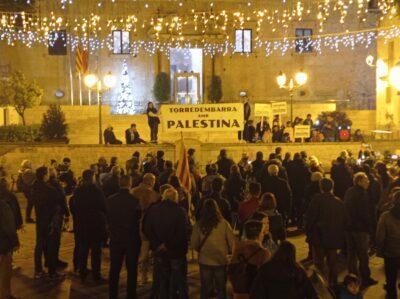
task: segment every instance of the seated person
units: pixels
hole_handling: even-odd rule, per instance
[[[364,139],[360,129],[357,129],[354,134],[353,137],[353,141],[357,142],[361,142],[364,143]]]
[[[256,134],[256,129],[253,124],[253,120],[249,120],[245,125],[243,133],[243,138],[246,142],[253,143],[255,142]]]
[[[116,137],[113,131],[113,127],[109,125],[105,130],[104,133],[104,140],[105,144],[122,144],[122,142],[120,140],[116,139]]]
[[[136,124],[132,123],[130,128],[125,131],[126,144],[134,144],[147,143],[142,139],[141,139],[139,134],[137,130]]]

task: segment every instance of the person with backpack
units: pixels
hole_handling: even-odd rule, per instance
[[[271,258],[271,253],[263,247],[262,243],[265,235],[265,231],[268,230],[268,221],[263,222],[254,220],[250,220],[244,224],[244,231],[246,236],[246,240],[238,242],[235,246],[230,264],[228,266],[228,277],[233,287],[234,299],[245,299],[249,298],[251,286],[257,274],[260,267]]]
[[[298,299],[314,299],[318,298],[317,294],[305,271],[300,264],[296,263],[296,250],[294,245],[287,241],[283,241],[270,261],[261,266],[253,283],[250,294],[250,299],[279,299],[283,298]]]
[[[235,237],[232,229],[229,223],[223,218],[219,209],[216,203],[213,199],[209,199],[204,202],[200,218],[196,223],[193,228],[191,239],[191,247],[199,253],[199,259],[201,286],[201,299],[211,298],[215,286],[217,299],[223,299],[227,298],[226,288],[227,274],[228,255],[232,253],[233,246]]]

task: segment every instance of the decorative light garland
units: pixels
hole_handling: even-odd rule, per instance
[[[46,15],[42,12],[38,14],[22,12],[0,12],[0,41],[4,41],[9,45],[15,45],[18,41],[27,46],[53,44],[59,38],[58,31],[65,29],[67,34],[61,38],[74,50],[79,44],[91,52],[95,52],[101,49],[113,50],[113,42],[112,31],[117,30],[130,31],[133,40],[130,44],[130,53],[135,56],[141,52],[153,54],[159,51],[169,55],[169,48],[202,47],[206,55],[227,54],[234,52],[235,45],[232,41],[232,28],[238,29],[245,28],[248,22],[254,22],[255,26],[253,37],[254,42],[253,49],[265,51],[266,57],[278,52],[283,55],[296,48],[303,50],[311,47],[320,54],[324,48],[337,51],[342,48],[354,48],[359,45],[367,47],[378,38],[388,39],[400,36],[398,27],[366,29],[366,30],[328,34],[321,33],[328,18],[335,14],[340,23],[344,23],[349,14],[350,8],[354,9],[359,19],[365,23],[369,0],[340,0],[336,1],[326,0],[299,0],[292,1],[292,5],[283,5],[281,9],[261,9],[233,10],[229,12],[225,10],[217,11],[213,1],[208,5],[212,8],[208,11],[187,10],[185,14],[161,14],[161,12],[146,14],[142,11],[135,14],[109,17],[92,13],[86,16],[59,14],[52,12]],[[284,31],[294,21],[301,21],[305,17],[311,17],[315,12],[319,27],[319,34],[308,39],[292,37],[274,38],[264,37],[265,27],[270,28],[273,33],[279,28]],[[390,19],[397,14],[396,0],[376,0],[382,18],[386,16]],[[61,8],[74,4],[74,0],[60,0]],[[247,7],[256,7],[258,1],[249,1]],[[141,38],[137,35],[150,33],[151,38]],[[145,7],[148,2],[132,1]],[[97,3],[103,3],[107,1],[118,2],[110,0],[103,0]],[[189,30],[192,34],[186,35]],[[178,2],[181,7],[182,2]]]

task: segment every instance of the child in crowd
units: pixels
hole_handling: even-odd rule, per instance
[[[356,275],[352,274],[348,274],[344,279],[343,283],[343,287],[340,293],[339,299],[362,299],[363,295],[360,290],[360,284],[361,286],[360,280]]]

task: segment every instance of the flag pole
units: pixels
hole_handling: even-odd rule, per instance
[[[82,106],[82,101],[83,103],[82,96],[83,98],[82,91],[82,76],[80,72],[79,73],[79,88],[80,102],[80,106]]]
[[[75,105],[74,104],[74,93],[73,76],[72,71],[71,60],[69,64],[70,76],[70,92],[71,106]]]

